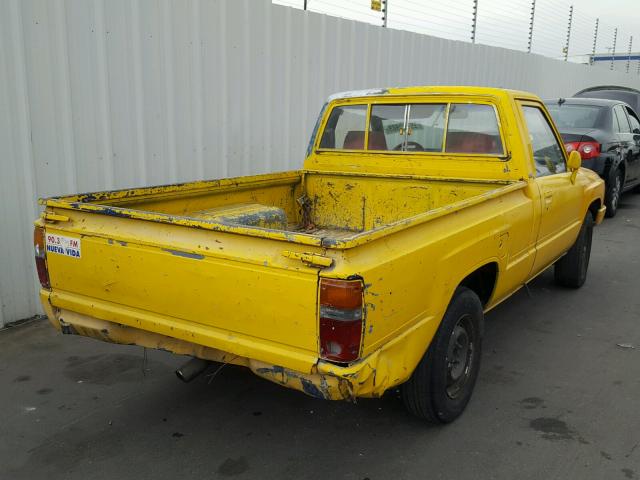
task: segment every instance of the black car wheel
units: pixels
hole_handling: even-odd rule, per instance
[[[605,194],[606,216],[610,218],[616,215],[623,188],[623,178],[622,171],[617,168],[611,180],[608,184]]]

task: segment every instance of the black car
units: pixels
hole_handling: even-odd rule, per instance
[[[608,217],[612,217],[617,213],[620,197],[623,192],[630,189],[640,190],[640,119],[633,109],[627,104],[620,101],[590,98],[564,98],[544,101],[563,138],[568,153],[576,149],[582,157],[582,166],[598,173],[605,181],[606,188],[605,199]]]
[[[629,105],[636,112],[640,112],[640,90],[628,87],[614,86],[595,86],[577,92],[573,97],[586,98],[598,98],[621,101]]]

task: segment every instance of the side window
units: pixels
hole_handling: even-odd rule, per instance
[[[320,143],[320,148],[327,149],[364,150],[364,143],[367,107],[366,105],[350,105],[334,107],[326,124]]]
[[[621,131],[620,123],[617,114],[614,107],[611,111],[611,115],[613,124],[613,132],[616,133],[620,133]]]
[[[533,106],[522,106],[523,112],[527,126],[532,146],[536,172],[538,177],[566,172],[566,166],[564,157],[562,152],[562,148],[559,144],[550,125],[541,109]]]
[[[463,153],[493,155],[504,155],[495,109],[489,105],[473,104],[450,104],[445,151],[449,153]]]
[[[628,117],[631,127],[631,131],[634,133],[640,134],[640,122],[633,112],[629,109],[627,108]]]
[[[620,133],[630,133],[631,129],[624,109],[621,105],[616,105],[614,108],[614,113],[617,118]]]
[[[371,111],[370,126],[368,146],[369,150],[387,151],[388,150],[402,150],[404,139],[404,128],[406,105],[373,105]]]

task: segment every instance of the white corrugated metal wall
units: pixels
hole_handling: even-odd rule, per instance
[[[335,91],[381,86],[427,84],[478,84],[530,90],[542,96],[567,96],[584,87],[597,84],[616,84],[640,87],[640,77],[558,61],[533,55],[387,29],[270,4],[270,0],[1,0],[0,15],[0,325],[38,313],[31,244],[32,222],[38,213],[36,197],[67,193],[258,173],[300,167],[311,126],[326,96]]]

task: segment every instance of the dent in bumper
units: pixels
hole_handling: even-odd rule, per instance
[[[319,360],[310,374],[240,356],[202,345],[63,309],[52,307],[47,296],[41,291],[41,299],[51,324],[62,333],[75,334],[113,343],[142,346],[217,362],[234,364],[247,367],[260,377],[286,387],[298,390],[310,396],[327,400],[342,400],[353,401],[358,397],[380,397],[387,390],[407,380],[425,351],[438,326],[431,316],[419,321],[360,361],[346,367]]]
[[[335,376],[319,374],[306,374],[290,370],[279,366],[264,364],[260,362],[250,361],[249,368],[257,375],[265,379],[289,388],[295,389],[313,397],[328,400],[355,400],[353,386],[349,380]]]

